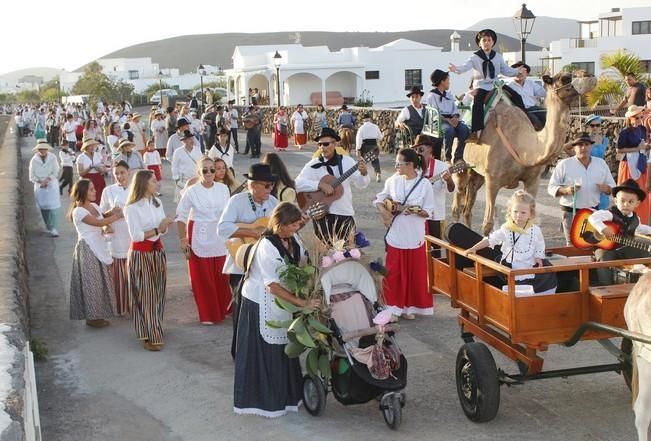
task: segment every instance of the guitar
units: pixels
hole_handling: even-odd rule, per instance
[[[230,255],[235,259],[238,249],[243,245],[256,242],[259,239],[250,237],[240,238],[231,237],[226,242],[226,246]],[[269,217],[261,217],[250,223],[236,223],[236,226],[240,229],[251,229],[266,228],[268,225]],[[318,203],[314,203],[302,213],[311,219],[317,219],[324,216],[325,207]]]
[[[357,163],[346,171],[338,178],[328,174],[322,177],[319,184],[326,183],[332,186],[334,190],[333,194],[328,196],[320,190],[309,192],[299,192],[297,195],[297,201],[300,208],[310,207],[315,204],[319,204],[325,208],[322,217],[327,214],[327,208],[335,201],[339,199],[343,196],[344,189],[341,184],[359,169],[359,163]],[[362,158],[366,162],[370,162],[377,159],[377,155],[374,151],[370,151]],[[314,217],[316,220],[321,219],[318,217]]]
[[[585,249],[596,247],[606,250],[611,250],[623,245],[644,250],[651,253],[651,240],[638,239],[620,234],[622,227],[620,224],[610,221],[604,223],[616,232],[612,235],[604,235],[599,232],[589,223],[588,218],[595,210],[589,209],[579,209],[576,214],[573,221],[570,237],[573,245],[578,248]]]

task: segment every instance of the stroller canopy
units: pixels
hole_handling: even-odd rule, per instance
[[[331,295],[345,292],[358,291],[368,299],[373,305],[377,300],[377,294],[374,281],[368,270],[360,262],[353,260],[345,260],[325,270],[321,276],[320,279],[324,292],[325,302],[329,304]]]

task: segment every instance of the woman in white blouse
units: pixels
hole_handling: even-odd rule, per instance
[[[31,160],[29,166],[29,179],[34,185],[34,194],[36,203],[40,210],[47,230],[52,237],[58,237],[57,227],[57,213],[60,206],[60,196],[58,182],[59,164],[55,155],[51,153],[52,147],[43,139],[39,139],[33,150],[35,154]]]
[[[402,314],[402,318],[413,319],[415,314],[433,315],[433,299],[428,289],[426,257],[424,236],[426,219],[431,217],[434,206],[434,196],[432,186],[425,177],[417,172],[423,168],[421,163],[422,159],[414,149],[401,149],[397,156],[395,166],[398,172],[386,180],[383,191],[378,193],[374,202],[388,230],[385,236],[386,248],[386,266],[388,273],[383,282],[384,295],[388,308],[397,316]],[[393,212],[388,209],[385,203],[387,199],[402,206],[398,211]]]
[[[127,224],[124,219],[120,219],[112,224],[112,232],[109,236],[109,248],[113,261],[112,275],[113,277],[113,285],[116,301],[116,311],[117,315],[122,316],[129,313],[131,309],[131,300],[128,294],[127,256],[130,243],[130,238]],[[129,171],[128,165],[125,161],[121,161],[113,166],[113,176],[116,183],[106,187],[102,195],[100,203],[100,209],[105,212],[124,208],[126,204],[128,193]]]
[[[86,325],[94,327],[105,327],[111,323],[107,320],[114,316],[114,306],[113,287],[111,275],[112,258],[103,235],[103,229],[123,217],[121,208],[115,208],[105,213],[94,202],[96,198],[96,191],[91,181],[86,179],[80,179],[73,187],[71,195],[72,203],[68,216],[69,220],[73,222],[78,234],[78,240],[74,250],[70,286],[70,320],[86,320]]]
[[[127,259],[128,285],[129,295],[133,301],[132,310],[138,339],[144,341],[144,348],[151,351],[159,351],[163,344],[163,317],[165,302],[166,278],[166,255],[159,236],[166,233],[173,219],[165,216],[161,201],[155,197],[157,190],[156,178],[151,170],[140,170],[135,175],[130,186],[125,212],[131,243]]]
[[[104,163],[104,159],[100,152],[96,151],[97,145],[100,143],[94,139],[88,139],[83,142],[81,149],[82,152],[77,159],[77,170],[80,177],[81,178],[89,179],[94,185],[97,195],[98,200],[100,200],[104,189],[106,185],[104,177],[106,170]]]
[[[184,192],[176,211],[177,227],[182,250],[188,260],[189,273],[192,290],[198,310],[199,320],[202,324],[211,325],[221,322],[229,312],[231,297],[228,274],[222,273],[227,253],[225,242],[216,235],[217,226],[223,210],[231,196],[227,186],[221,183],[215,182],[216,165],[212,159],[205,157],[198,164],[199,181]]]

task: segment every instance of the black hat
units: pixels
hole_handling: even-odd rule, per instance
[[[370,112],[365,112],[364,114],[363,112],[362,119],[371,119],[372,117]]]
[[[223,127],[222,126],[218,132],[218,135],[223,135],[221,134],[229,135],[230,133],[231,132],[227,129]]]
[[[516,68],[523,67],[526,69],[528,74],[530,74],[531,70],[530,66],[525,63],[522,61],[518,61],[518,62],[510,66],[513,68]]]
[[[475,39],[476,43],[478,46],[482,36],[487,35],[491,37],[495,46],[496,42],[497,44],[497,34],[491,29],[483,29],[477,33]]]
[[[581,135],[573,140],[571,145],[574,146],[581,144],[586,144],[586,143],[591,145],[595,143],[594,142],[587,133],[582,133]]]
[[[184,130],[183,135],[179,136],[179,139],[182,141],[186,139],[191,138],[194,136],[190,130]]]
[[[177,121],[177,129],[185,125],[189,125],[191,123],[185,118],[179,118]]]
[[[444,80],[449,77],[449,72],[444,71],[439,69],[435,69],[430,76],[430,80],[433,86],[436,87]]]
[[[234,100],[230,100],[226,103],[229,104],[235,104],[236,101]]]
[[[612,194],[614,198],[620,190],[622,191],[636,194],[641,202],[645,200],[646,196],[646,192],[640,188],[638,184],[635,180],[631,179],[627,179],[625,182],[618,186],[612,188]]]
[[[414,94],[420,94],[421,98],[424,94],[424,93],[421,88],[417,86],[413,86],[410,91],[410,92],[405,96],[410,97]]]
[[[270,165],[266,164],[259,163],[253,164],[249,167],[249,173],[242,175],[247,179],[252,181],[273,182],[278,181],[278,176],[273,174],[272,174]]]
[[[341,110],[347,110],[348,108],[346,104],[344,104],[341,106]]]
[[[321,138],[326,137],[330,137],[336,140],[336,141],[340,141],[341,139],[340,137],[334,129],[328,127],[324,127],[323,129],[322,127],[320,134],[316,137],[313,139],[318,142]]]

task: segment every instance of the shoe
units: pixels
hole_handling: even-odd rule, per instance
[[[380,173],[376,173],[376,179],[375,179],[377,183],[381,182],[381,175]]]
[[[161,350],[162,344],[153,344],[148,341],[145,340],[143,344],[144,349],[147,349],[145,350],[156,352]]]
[[[414,320],[416,318],[414,314],[407,313],[403,313],[401,316],[401,318],[409,320]]]
[[[55,229],[50,230],[49,232],[52,238],[53,237],[59,237],[59,234],[57,230]]]
[[[102,319],[97,319],[95,320],[86,320],[86,325],[90,327],[97,328],[102,328],[110,325],[110,321]]]
[[[215,323],[211,321],[203,321],[199,323],[201,323],[201,325],[209,326],[211,326],[215,325]]]

